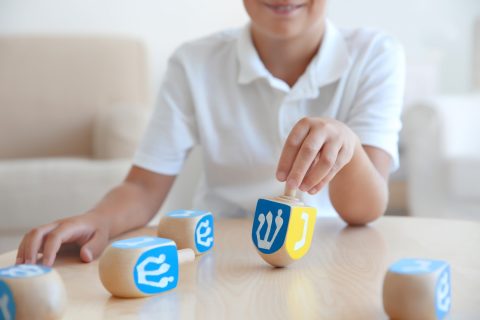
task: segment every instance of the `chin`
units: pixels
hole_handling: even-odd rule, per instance
[[[285,40],[297,37],[303,33],[303,29],[297,26],[293,26],[287,23],[274,23],[276,24],[262,25],[256,25],[258,30],[272,38],[280,39],[285,39]]]
[[[275,38],[286,39],[299,36],[306,32],[318,21],[323,18],[325,0],[244,0],[245,7],[256,29],[265,35]]]

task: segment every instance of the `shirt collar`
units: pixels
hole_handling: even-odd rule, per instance
[[[350,62],[347,45],[340,31],[328,20],[326,22],[325,34],[320,49],[314,57],[304,73],[299,79],[293,88],[289,88],[283,81],[272,76],[266,68],[260,58],[252,42],[249,24],[243,29],[237,44],[237,52],[239,65],[238,82],[242,84],[246,84],[260,78],[266,78],[271,86],[291,94],[295,96],[299,95],[303,98],[309,98],[318,96],[320,88],[336,81],[340,78],[347,68]]]
[[[250,24],[249,24],[243,28],[243,29],[238,40],[237,47],[237,56],[239,64],[238,82],[242,84],[246,84],[251,82],[259,78],[267,78],[272,77],[270,73],[266,68],[260,58],[253,44],[250,31]]]

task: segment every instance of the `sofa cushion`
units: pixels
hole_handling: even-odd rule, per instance
[[[125,160],[98,161],[82,159],[51,158],[53,159],[39,159],[0,161],[0,201],[1,205],[0,216],[0,230],[27,229],[62,218],[83,212],[91,208],[113,187],[122,181],[131,165],[130,161]]]
[[[117,37],[81,36],[0,36],[0,159],[70,156],[90,157],[92,153],[92,137],[93,119],[98,111],[113,108],[117,106],[148,107],[148,86],[146,66],[146,53],[141,43],[134,39]]]
[[[100,111],[95,118],[93,132],[93,158],[103,160],[121,158],[132,159],[139,142],[142,136],[150,114],[145,109],[125,106],[113,109]]]

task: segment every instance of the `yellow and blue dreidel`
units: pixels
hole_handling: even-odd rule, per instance
[[[268,263],[276,267],[283,267],[303,257],[309,250],[313,235],[316,218],[316,208],[307,206],[298,200],[291,191],[287,190],[284,196],[277,197],[272,199],[259,199],[257,203],[252,230],[252,240],[260,256]]]

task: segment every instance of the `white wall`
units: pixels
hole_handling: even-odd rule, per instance
[[[371,26],[384,29],[395,35],[402,41],[406,48],[408,57],[412,63],[427,63],[437,59],[440,65],[439,76],[439,90],[444,93],[462,93],[472,89],[474,76],[472,70],[473,60],[473,47],[475,18],[480,16],[480,0],[361,0],[330,0],[330,16],[339,24],[345,26]]]
[[[117,33],[141,37],[149,47],[151,63],[154,71],[153,76],[153,85],[157,87],[164,71],[165,63],[174,48],[186,40],[196,38],[229,27],[243,25],[247,20],[241,1],[207,0],[203,1],[187,0],[175,0],[171,1],[159,0],[0,0],[0,33],[41,33],[45,32],[76,33]]]
[[[154,83],[155,88],[160,81],[166,59],[175,47],[181,42],[228,27],[243,25],[247,20],[241,0],[176,0],[172,1],[156,0],[0,0],[0,33],[31,32],[81,32],[123,33],[142,37],[150,48]],[[472,52],[474,16],[480,16],[480,0],[329,0],[330,17],[338,24],[344,26],[370,26],[382,28],[396,35],[405,44],[410,61],[418,65],[426,62],[432,66],[432,61],[438,61],[440,66],[438,84],[441,91],[447,93],[461,93],[471,89],[473,76],[471,69],[473,59]]]

